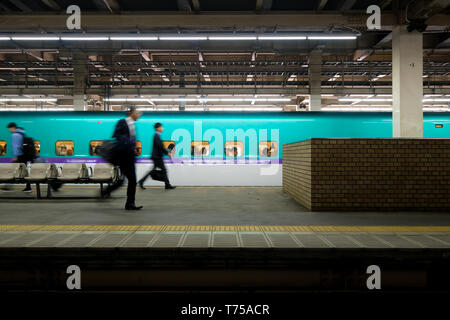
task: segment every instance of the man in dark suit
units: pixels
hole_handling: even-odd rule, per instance
[[[135,123],[142,114],[133,106],[131,106],[128,111],[128,117],[119,121],[116,126],[113,135],[116,140],[114,151],[115,162],[119,164],[120,169],[123,175],[125,175],[128,181],[127,192],[127,199],[125,207],[126,210],[138,210],[142,209],[142,206],[135,206],[136,182],[135,162],[136,152],[135,150],[136,146],[136,132]],[[120,187],[123,183],[123,179],[119,179],[118,181],[108,187],[101,196],[109,196],[111,192]]]
[[[166,155],[171,156],[171,152],[170,152],[165,148],[161,139],[160,135],[163,131],[163,127],[161,123],[154,124],[155,134],[153,138],[153,145],[151,158],[154,164],[153,169],[148,172],[140,181],[139,179],[139,185],[141,189],[145,189],[144,184],[145,181],[148,177],[153,172],[159,167],[162,177],[163,182],[164,180],[165,185],[165,189],[175,189],[176,187],[171,185],[168,178],[166,168],[163,160],[163,156]]]

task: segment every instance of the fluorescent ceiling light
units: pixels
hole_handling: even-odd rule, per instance
[[[51,41],[60,40],[60,37],[54,36],[19,36],[15,37],[12,37],[12,40],[21,41]]]
[[[57,100],[57,98],[26,98],[18,97],[16,98],[0,98],[0,102],[56,102]]]
[[[144,108],[137,108],[138,110],[143,111],[178,111],[178,107],[166,108],[168,107],[156,107],[152,108],[146,107],[142,107]]]
[[[113,36],[109,38],[114,41],[116,40],[119,41],[149,41],[158,40],[158,37],[156,36]]]
[[[109,40],[109,37],[97,36],[98,37],[92,36],[65,36],[61,37],[61,40],[66,41],[100,41]]]
[[[423,99],[423,102],[450,102],[450,98],[433,98],[431,99]]]
[[[223,40],[227,41],[238,40],[295,40],[352,40],[357,38],[356,36],[346,35],[313,35],[309,36],[290,34],[265,34],[261,35],[243,34],[218,34],[214,35],[202,34],[187,34],[163,35],[129,34],[111,34],[107,35],[97,34],[66,34],[68,33],[57,36],[49,34],[31,35],[22,35],[18,34],[11,37],[6,35],[0,36],[0,40],[6,41],[10,40],[37,41],[53,41],[57,40],[70,41],[104,41],[108,40],[117,41],[154,41],[159,39],[163,41],[167,40],[180,41],[211,40]]]
[[[339,107],[324,107],[320,110],[325,111],[392,111],[392,108],[365,108]]]
[[[257,40],[257,36],[237,36],[233,35],[235,36],[209,36],[208,39],[211,40]]]
[[[205,36],[161,36],[160,35],[159,40],[207,40],[207,37]]]
[[[308,36],[307,38],[310,40],[353,40],[357,38],[356,36]]]
[[[74,111],[74,108],[22,108],[18,107],[14,108],[4,108],[0,107],[0,112],[3,111]]]
[[[265,112],[274,111],[283,111],[283,108],[281,107],[269,107],[265,108],[255,107],[245,107],[241,108],[230,107],[226,108],[209,108],[208,112],[209,111],[245,111],[249,112],[262,111],[267,111]]]
[[[195,101],[203,103],[204,102],[241,102],[245,101],[252,102],[254,101],[259,102],[287,102],[292,100],[289,98],[285,98],[281,97],[277,98],[211,98],[207,97],[193,98],[174,98],[152,97],[141,97],[139,98],[104,98],[104,101],[115,102],[141,102],[145,101],[162,102],[193,102]]]
[[[366,102],[383,102],[392,101],[392,98],[338,98],[339,101],[346,102],[361,102],[359,101]]]
[[[449,108],[445,108],[446,107],[442,108],[424,108],[423,111],[439,112],[449,112],[450,110]]]
[[[270,35],[266,36],[258,36],[258,40],[305,40],[308,38],[305,36],[292,36],[284,35],[286,36],[280,35]]]

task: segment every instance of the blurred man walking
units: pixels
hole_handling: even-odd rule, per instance
[[[13,158],[12,162],[19,163],[24,163],[26,166],[29,162],[33,162],[36,158],[36,152],[33,139],[29,137],[27,137],[24,129],[19,127],[13,122],[10,122],[7,127],[12,135],[12,146]],[[21,190],[24,192],[32,192],[30,183],[27,183],[25,189]]]
[[[153,146],[151,158],[154,164],[153,169],[146,174],[140,181],[139,179],[139,185],[141,189],[145,189],[144,184],[145,180],[147,179],[149,175],[154,175],[157,171],[160,176],[159,180],[165,182],[165,189],[175,189],[176,187],[171,185],[168,178],[166,168],[163,160],[163,156],[166,155],[171,156],[172,151],[165,148],[160,136],[163,131],[163,127],[161,123],[157,123],[154,125],[155,133],[153,139]]]
[[[135,202],[136,186],[135,158],[136,156],[136,132],[135,123],[142,114],[133,106],[128,109],[128,117],[124,119],[119,120],[114,131],[113,136],[116,140],[114,147],[114,154],[115,162],[117,162],[123,175],[127,178],[128,182],[127,191],[127,199],[125,207],[126,210],[139,210],[143,208],[142,206],[136,206]],[[123,183],[123,177],[107,188],[102,194],[102,196],[109,196],[111,192],[120,187]]]

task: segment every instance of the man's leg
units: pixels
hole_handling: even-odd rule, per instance
[[[126,176],[128,181],[127,192],[127,200],[126,205],[129,206],[134,206],[135,204],[136,184],[136,177],[135,166],[134,162],[132,163],[127,165],[125,170],[124,171],[125,176]]]
[[[166,189],[168,187],[170,187],[170,183],[167,174],[167,172],[163,159],[160,159],[155,162],[155,167],[157,167],[161,169],[161,172],[163,176]]]
[[[145,190],[144,184],[147,178],[148,178],[155,167],[154,165],[153,168],[148,171],[138,182],[139,185],[141,189]]]

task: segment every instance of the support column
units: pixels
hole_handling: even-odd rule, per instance
[[[88,58],[86,54],[81,53],[77,52],[72,54],[73,76],[73,105],[75,111],[83,111],[86,109],[85,92],[88,72],[87,65],[87,60]]]
[[[310,52],[309,61],[309,80],[310,102],[310,111],[320,111],[322,106],[321,95],[321,81],[322,59],[322,50],[314,50]]]
[[[405,26],[394,26],[392,33],[392,70],[393,122],[393,137],[423,137],[423,105],[422,101],[423,97],[423,35],[416,31],[408,32]]]

